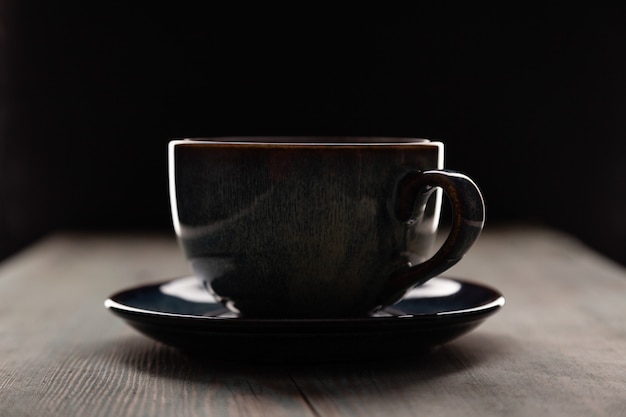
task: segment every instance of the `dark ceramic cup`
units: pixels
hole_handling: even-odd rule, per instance
[[[363,316],[397,301],[410,289],[445,271],[460,260],[481,233],[484,220],[484,205],[480,191],[473,181],[463,174],[443,169],[443,144],[422,139],[281,137],[243,137],[175,140],[169,144],[170,195],[174,227],[183,250],[193,270],[215,296],[244,317],[265,318],[334,318]],[[453,212],[451,230],[443,245],[431,256],[431,248],[438,228],[442,190],[447,194]]]

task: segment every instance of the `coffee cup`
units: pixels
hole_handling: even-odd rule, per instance
[[[229,137],[172,140],[169,145],[169,183],[173,225],[181,247],[194,273],[214,296],[243,317],[280,319],[364,317],[401,299],[408,290],[444,272],[459,261],[479,236],[484,222],[484,202],[479,188],[467,175],[443,168],[444,143],[423,139],[401,138],[319,137]],[[444,192],[449,200],[452,216],[449,234],[440,248],[432,248],[437,233]]]

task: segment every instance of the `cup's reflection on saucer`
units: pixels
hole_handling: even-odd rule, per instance
[[[160,291],[164,294],[182,299],[189,302],[206,304],[213,307],[203,314],[208,317],[214,317],[231,318],[238,317],[238,314],[229,309],[223,305],[211,294],[206,290],[202,281],[198,278],[194,276],[183,278],[166,283],[160,286]]]
[[[162,293],[171,297],[175,297],[193,303],[203,303],[214,307],[205,313],[206,316],[228,318],[235,318],[240,316],[237,313],[223,307],[213,295],[206,291],[201,280],[193,275],[175,280],[162,284],[159,288]],[[433,278],[426,283],[410,290],[400,302],[403,306],[412,303],[417,303],[426,301],[427,299],[440,298],[448,298],[460,292],[462,288],[462,284],[458,281],[444,278]],[[387,307],[372,314],[372,317],[385,317],[403,315],[408,313],[404,310],[397,310],[393,305]],[[422,312],[428,312],[425,307]],[[445,313],[443,310],[436,313]]]

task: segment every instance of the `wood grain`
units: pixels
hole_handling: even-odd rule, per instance
[[[485,416],[494,415],[626,416],[626,271],[566,235],[553,230],[528,226],[488,228],[468,255],[446,275],[492,284],[508,298],[504,308],[473,332],[427,355],[418,355],[384,361],[325,364],[260,364],[240,362],[216,362],[183,354],[140,335],[102,307],[104,298],[122,288],[188,274],[188,269],[175,240],[169,235],[56,234],[0,265],[0,416],[333,416],[344,415],[367,416]],[[412,346],[398,346],[398,352],[410,352]]]

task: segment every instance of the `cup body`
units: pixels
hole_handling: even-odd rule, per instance
[[[209,290],[230,307],[249,317],[347,317],[363,315],[378,307],[377,300],[388,279],[396,270],[422,262],[429,256],[438,226],[441,201],[440,190],[435,191],[410,221],[397,219],[394,209],[396,188],[399,180],[409,171],[443,169],[443,143],[417,139],[358,138],[219,138],[203,140],[174,140],[169,145],[170,194],[174,227],[183,251],[196,275],[202,279]]]

